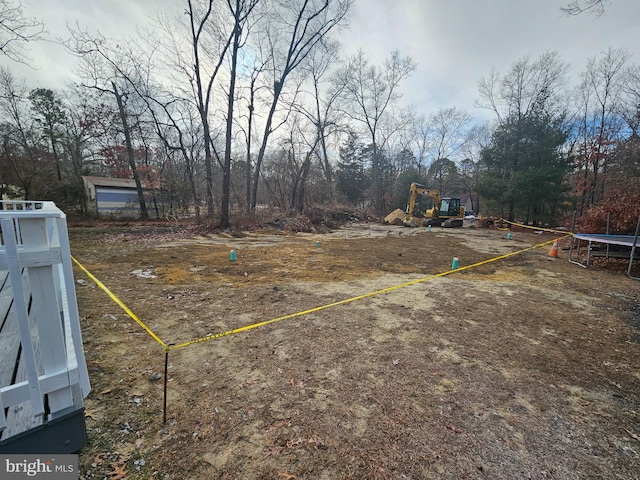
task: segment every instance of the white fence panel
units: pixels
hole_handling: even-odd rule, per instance
[[[83,349],[65,216],[52,202],[3,202],[0,211],[0,334],[2,338],[1,361],[10,369],[10,362],[14,362],[14,374],[0,377],[0,431],[5,430],[1,440],[21,432],[21,428],[31,428],[36,421],[47,422],[82,407],[73,392],[79,388],[83,398],[89,394],[90,386]],[[16,419],[27,414],[33,418]]]

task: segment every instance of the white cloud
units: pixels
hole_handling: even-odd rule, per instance
[[[473,107],[477,92],[477,82],[494,67],[505,73],[515,61],[526,55],[536,57],[548,51],[558,51],[564,60],[571,65],[571,74],[575,80],[586,64],[588,57],[595,56],[610,46],[616,48],[625,47],[636,54],[633,60],[640,63],[640,3],[636,0],[613,0],[602,18],[586,14],[575,17],[563,16],[559,10],[566,0],[475,0],[361,0],[356,6],[350,29],[341,38],[348,51],[363,49],[372,63],[381,64],[391,50],[397,49],[404,55],[410,55],[418,64],[418,69],[407,83],[405,98],[420,105],[425,113],[431,113],[439,108],[453,105],[469,111],[476,116],[487,117],[488,113]]]
[[[576,17],[563,16],[558,9],[570,0],[356,0],[349,31],[341,33],[344,54],[353,54],[361,47],[372,64],[381,65],[394,49],[404,55],[409,55],[419,64],[417,69],[405,85],[404,100],[417,105],[419,111],[428,114],[442,107],[454,106],[467,110],[475,116],[487,118],[488,112],[473,108],[478,79],[489,74],[492,66],[505,73],[514,61],[529,54],[535,57],[549,50],[556,50],[571,67],[571,74],[576,79],[589,57],[597,55],[608,47],[627,47],[635,56],[631,61],[640,62],[640,0],[612,0],[604,16],[581,15]],[[126,36],[147,23],[159,7],[170,8],[178,15],[185,7],[179,0],[23,0],[26,14],[44,20],[50,38],[67,36],[66,24],[76,24],[91,30],[99,30],[107,36]],[[34,86],[57,88],[71,77],[74,60],[61,46],[48,42],[36,42],[31,49],[32,65],[36,70],[14,64],[0,57],[0,64],[7,64]]]

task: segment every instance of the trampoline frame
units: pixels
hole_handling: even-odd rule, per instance
[[[626,275],[635,280],[640,280],[640,277],[632,276],[631,272],[634,258],[640,258],[640,249],[637,255],[636,251],[640,245],[639,238],[640,228],[640,217],[639,217],[635,235],[590,234],[574,234],[573,237],[578,240],[575,254],[579,255],[581,244],[583,240],[588,242],[586,259],[585,264],[572,258],[574,251],[574,241],[571,242],[568,261],[573,264],[586,268],[591,264],[592,247],[593,243],[601,243],[607,245],[606,257],[610,257],[609,245],[618,245],[631,247],[631,251],[629,255],[629,262]]]

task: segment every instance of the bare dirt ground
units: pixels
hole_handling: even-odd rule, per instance
[[[640,477],[640,283],[625,276],[626,262],[583,268],[567,263],[567,250],[560,250],[560,259],[550,259],[546,246],[470,269],[416,283],[241,333],[169,351],[167,424],[163,424],[164,349],[79,270],[75,271],[86,353],[93,390],[85,403],[89,442],[80,455],[81,479],[635,479]],[[188,237],[171,226],[110,226],[70,227],[72,253],[166,343],[179,343],[381,290],[448,271],[455,255],[461,267],[534,245],[554,237],[517,232],[508,240],[504,231],[472,229],[416,229],[377,225],[354,225],[324,234],[286,234],[277,231]],[[228,259],[232,248],[238,254],[235,262]]]

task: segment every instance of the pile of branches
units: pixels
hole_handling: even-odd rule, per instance
[[[316,207],[308,210],[303,214],[280,217],[264,223],[265,228],[271,228],[288,232],[325,233],[345,225],[355,223],[363,223],[380,222],[379,218],[364,211],[345,208],[324,208]]]
[[[330,229],[334,229],[347,224],[354,223],[363,223],[380,222],[380,218],[364,210],[359,210],[351,208],[323,208],[317,207],[307,211],[306,214],[309,218],[312,224],[317,227],[322,227]]]

